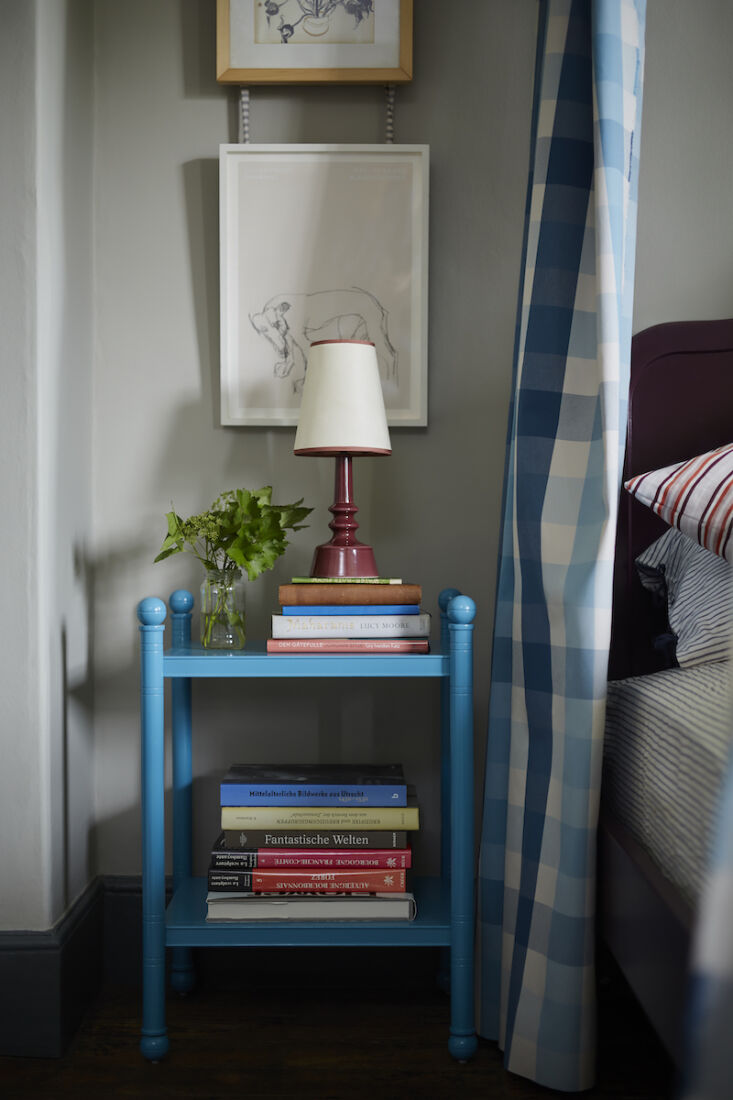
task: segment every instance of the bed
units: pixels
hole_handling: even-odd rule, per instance
[[[654,590],[655,579],[665,575],[654,556],[661,541],[681,539],[688,551],[715,557],[678,533],[626,491],[622,489],[617,534],[607,716],[599,836],[599,928],[604,939],[672,1058],[680,1063],[683,1044],[682,1026],[690,937],[703,878],[708,841],[730,736],[730,662],[719,648],[696,652],[696,660],[677,665],[666,597]],[[733,440],[733,320],[661,324],[633,337],[628,427],[624,479],[708,452]],[[635,561],[641,554],[652,562],[643,584]],[[723,584],[727,561],[715,558],[716,582]]]

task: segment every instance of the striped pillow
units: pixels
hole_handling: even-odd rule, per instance
[[[700,456],[653,471],[638,475],[625,482],[625,488],[643,504],[650,508],[671,526],[675,527],[714,553],[733,563],[733,442]]]
[[[730,658],[733,639],[733,568],[726,561],[704,549],[676,529],[670,528],[635,560],[642,585],[656,597],[663,590],[666,600],[667,619],[675,641],[675,655],[680,668]]]

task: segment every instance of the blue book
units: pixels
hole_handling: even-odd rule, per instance
[[[400,614],[415,615],[419,613],[419,605],[408,604],[366,605],[345,605],[290,605],[282,607],[282,613],[286,615],[356,615],[385,615]]]
[[[407,789],[401,765],[308,764],[304,765],[234,765],[223,778],[220,789],[221,806],[346,806],[403,807],[407,805]]]

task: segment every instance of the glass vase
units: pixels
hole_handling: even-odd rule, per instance
[[[204,648],[238,650],[243,648],[245,643],[245,609],[244,582],[240,569],[207,572],[201,587],[200,616],[200,629],[201,643]]]

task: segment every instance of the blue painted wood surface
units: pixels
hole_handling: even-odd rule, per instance
[[[465,1061],[474,1055],[477,1045],[475,1026],[473,947],[474,941],[474,803],[473,780],[473,679],[472,638],[475,603],[468,597],[458,594],[448,604],[448,626],[450,638],[450,726],[451,736],[450,769],[451,804],[450,812],[451,846],[451,1014],[449,1050],[457,1060]]]
[[[165,1021],[165,950],[172,948],[172,986],[179,992],[187,992],[195,982],[190,950],[194,947],[278,945],[442,946],[450,956],[451,1018],[448,1048],[457,1060],[467,1060],[476,1049],[473,981],[474,880],[472,638],[475,604],[453,588],[441,592],[441,639],[430,654],[266,654],[265,645],[248,643],[242,652],[207,651],[190,640],[192,595],[181,589],[171,596],[171,648],[163,654],[165,604],[153,597],[138,605],[141,639],[142,808],[143,852],[143,1018],[141,1051],[149,1060],[158,1060],[168,1049]],[[360,677],[441,677],[441,792],[442,826],[440,878],[411,880],[419,914],[414,922],[206,922],[206,880],[191,877],[192,755],[191,680],[201,678]],[[164,847],[164,683],[171,678],[174,894],[166,915]]]
[[[163,635],[166,610],[162,601],[150,597],[138,606],[141,640],[142,810],[143,964],[143,1009],[141,1051],[149,1060],[156,1061],[168,1051],[168,1043],[165,1022],[165,872],[163,796],[164,792],[164,706]]]
[[[441,887],[440,878],[413,878],[410,887],[416,898],[418,915],[414,921],[308,921],[206,922],[206,878],[195,877],[186,881],[170,903],[166,914],[167,930],[166,937],[169,944],[183,943],[198,946],[373,946],[425,946],[446,945],[450,944],[450,897]]]
[[[438,645],[431,644],[432,652],[428,654],[335,654],[287,653],[267,654],[264,642],[248,641],[244,650],[230,652],[207,650],[196,644],[167,652],[164,659],[164,673],[165,677],[213,678],[352,677],[440,677],[449,675],[448,654]]]
[[[175,892],[192,873],[192,729],[191,678],[177,678],[171,682],[173,814],[173,886]],[[191,618],[194,602],[192,594],[184,590],[177,590],[170,596],[171,618],[171,640],[173,649],[181,649],[191,645]],[[195,984],[195,976],[191,947],[174,947],[171,959],[171,987],[181,995],[190,992]]]

